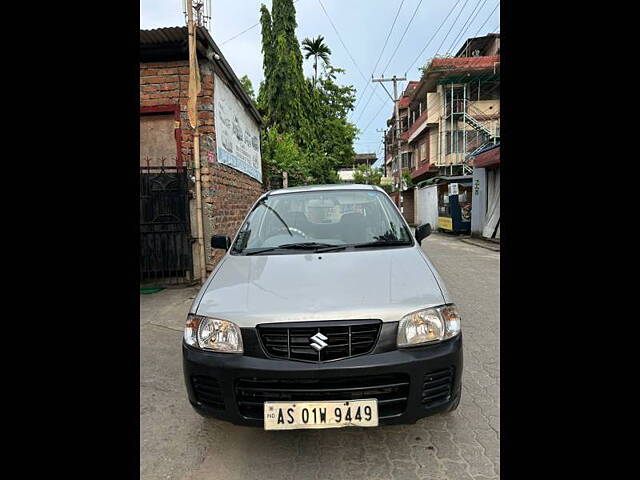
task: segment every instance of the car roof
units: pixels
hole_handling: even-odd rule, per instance
[[[267,196],[312,191],[329,191],[352,190],[374,190],[384,192],[382,188],[373,185],[357,184],[327,184],[325,185],[307,185],[273,190],[266,193]]]

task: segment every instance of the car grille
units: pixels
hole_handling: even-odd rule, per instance
[[[224,410],[225,408],[223,396],[218,380],[214,378],[203,376],[192,376],[192,384],[196,397],[197,402],[214,409]]]
[[[450,367],[446,369],[433,372],[427,373],[424,378],[422,397],[422,403],[429,408],[449,401],[451,397],[454,374],[454,367]]]
[[[314,401],[351,400],[377,398],[378,402],[378,410],[379,418],[387,418],[400,415],[406,410],[409,387],[409,377],[404,374],[391,375],[345,378],[319,379],[283,379],[271,380],[249,379],[240,379],[236,382],[235,393],[240,413],[246,418],[263,420],[263,406],[265,401]]]
[[[318,322],[314,325],[308,323],[294,326],[282,324],[270,324],[258,326],[259,335],[264,349],[269,356],[278,358],[314,362],[321,362],[337,360],[370,353],[375,346],[379,333],[381,324],[379,320],[356,320],[347,322]],[[327,346],[318,351],[311,346],[311,337],[319,333],[327,337]]]

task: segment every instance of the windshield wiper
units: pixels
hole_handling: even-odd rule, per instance
[[[376,241],[358,244],[354,244],[353,247],[356,248],[379,247],[407,245],[411,245],[411,241],[403,240],[380,240]]]
[[[329,251],[335,249],[339,249],[346,248],[346,245],[335,245],[326,243],[312,242],[301,242],[299,243],[295,243],[285,244],[273,247],[264,248],[250,251],[245,253],[245,255],[252,255],[269,252],[282,249],[285,250],[290,249],[294,250],[295,249],[309,250],[320,251]]]
[[[285,227],[286,228],[289,235],[293,237],[293,235],[290,230],[290,229],[286,222],[285,222],[277,211],[265,203],[266,199],[265,197],[261,203],[264,207],[273,212],[277,218]]]

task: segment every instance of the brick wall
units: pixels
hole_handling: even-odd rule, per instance
[[[211,185],[211,195],[205,197],[205,216],[211,219],[211,225],[212,233],[226,235],[233,238],[246,214],[255,201],[264,191],[262,185],[251,177],[240,173],[226,165],[216,163],[203,170],[203,187]],[[211,262],[212,268],[225,255],[223,250],[214,250]]]
[[[414,189],[410,189],[402,193],[403,201],[403,216],[409,225],[414,225]],[[399,192],[393,192],[389,194],[393,202],[400,208],[399,196]]]
[[[409,189],[409,190],[402,192],[403,200],[403,215],[408,224],[413,225],[414,223],[414,189]]]
[[[223,251],[212,251],[210,247],[210,235],[218,234],[234,235],[252,204],[264,190],[260,182],[230,167],[216,162],[216,144],[214,116],[214,66],[209,60],[199,59],[201,75],[201,93],[197,99],[200,137],[200,160],[202,168],[202,187],[205,242],[207,270],[212,270],[223,255]],[[187,111],[188,89],[188,60],[180,61],[140,63],[140,107],[154,107],[174,105],[180,105],[180,151],[184,165],[192,167],[193,135],[188,120]],[[196,225],[192,223],[192,234],[196,236]],[[225,77],[218,71],[219,78]]]

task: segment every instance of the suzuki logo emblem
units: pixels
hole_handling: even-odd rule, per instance
[[[311,337],[310,338],[311,341],[310,346],[319,352],[323,349],[329,345],[325,342],[325,341],[329,338],[322,334],[323,333],[318,332],[317,334]]]

